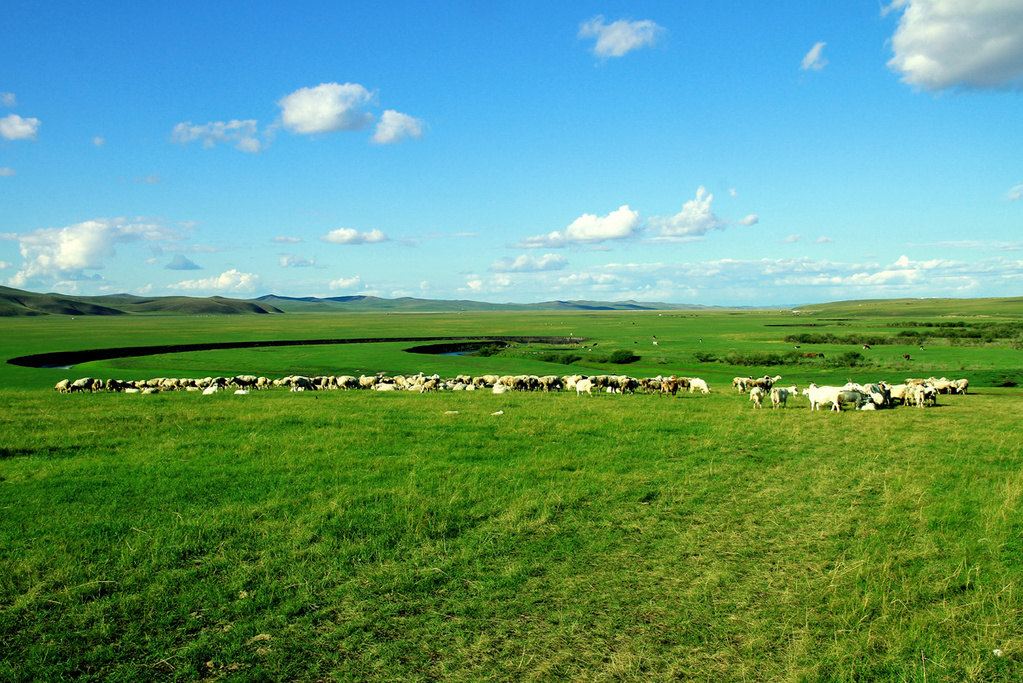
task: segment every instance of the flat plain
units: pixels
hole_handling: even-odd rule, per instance
[[[1023,449],[1020,445],[1023,305],[1004,301],[852,303],[785,311],[564,312],[322,315],[43,317],[0,320],[0,358],[58,350],[218,341],[407,336],[537,335],[585,337],[578,346],[516,345],[490,356],[429,356],[405,352],[410,343],[244,349],[152,355],[86,363],[71,369],[0,367],[0,677],[13,680],[266,679],[431,679],[1018,680],[1023,673]],[[713,393],[678,397],[517,393],[255,392],[247,396],[56,394],[51,387],[60,378],[378,373],[677,374],[704,377]],[[941,397],[935,408],[812,414],[803,399],[783,410],[756,410],[729,386],[732,376],[770,373],[798,385],[934,376],[969,377],[971,394]],[[625,349],[640,357],[628,366],[607,363],[610,352]]]

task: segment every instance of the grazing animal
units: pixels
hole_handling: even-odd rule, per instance
[[[579,380],[575,384],[575,388],[578,395],[585,393],[592,396],[592,391],[594,384],[590,378],[584,378]]]
[[[811,383],[809,387],[802,392],[809,400],[812,411],[819,410],[822,404],[831,404],[831,411],[840,412],[842,403],[854,403],[858,408],[865,400],[865,396],[862,392],[855,390],[846,390],[841,387],[829,386],[821,386]]]
[[[710,394],[710,389],[705,380],[698,378],[688,378],[689,386],[689,393],[692,393],[697,390],[704,394]]]
[[[780,407],[785,408],[787,405],[787,399],[791,396],[795,396],[799,394],[797,387],[795,385],[788,387],[772,387],[770,394],[773,409]]]
[[[758,386],[754,386],[749,393],[749,399],[753,404],[754,409],[762,408],[762,404],[765,393],[763,389]]]

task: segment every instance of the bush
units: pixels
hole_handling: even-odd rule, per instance
[[[631,351],[622,349],[623,350],[617,350],[611,353],[606,362],[617,364],[628,364],[640,360],[640,356],[636,355]]]

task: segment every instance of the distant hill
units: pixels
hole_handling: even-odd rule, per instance
[[[375,311],[430,312],[479,311],[552,311],[561,310],[570,311],[591,310],[595,311],[634,310],[638,311],[671,310],[695,310],[709,308],[700,305],[629,301],[611,302],[577,300],[551,301],[524,304],[506,303],[492,303],[467,300],[445,300],[405,297],[390,299],[360,295],[318,298],[314,297],[288,297],[270,294],[254,300],[267,303],[288,312],[316,312],[345,311],[354,312]]]
[[[798,306],[792,309],[804,314],[817,315],[889,317],[974,316],[998,316],[1019,317],[1023,316],[1023,297],[1001,297],[999,298],[912,298],[853,300]]]
[[[580,300],[558,300],[527,304],[493,303],[465,300],[422,299],[410,297],[390,299],[361,295],[329,297],[290,297],[271,294],[248,300],[219,297],[196,297],[174,296],[147,297],[128,294],[115,294],[99,296],[83,296],[31,292],[0,286],[0,316],[25,316],[55,314],[76,315],[173,314],[188,315],[229,314],[258,314],[312,312],[442,312],[475,311],[629,311],[694,310],[712,308],[698,305],[629,301],[612,302]]]
[[[149,297],[126,294],[83,296],[31,292],[0,286],[0,316],[168,314],[187,315],[227,315],[250,314],[380,312],[588,311],[640,311],[707,310],[723,308],[691,304],[672,304],[663,302],[568,300],[556,300],[533,303],[494,303],[465,300],[424,299],[408,297],[390,299],[363,295],[328,297],[291,297],[271,294],[248,300],[216,296],[208,297],[167,296]],[[902,316],[969,315],[1023,316],[1023,297],[1012,298],[855,300],[799,306],[792,309],[806,315],[861,316]]]
[[[0,286],[0,316],[28,316],[54,314],[63,315],[122,315],[136,313],[193,314],[267,314],[284,312],[272,305],[259,302],[218,297],[188,297],[180,296],[158,297],[143,297],[127,294],[117,294],[101,296],[78,296],[49,293],[36,293]]]

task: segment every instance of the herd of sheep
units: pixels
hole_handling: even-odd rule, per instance
[[[252,375],[239,375],[231,377],[179,378],[157,378],[145,380],[102,379],[87,377],[74,380],[63,379],[54,386],[55,390],[62,393],[91,392],[101,391],[150,394],[166,391],[190,391],[208,395],[223,391],[244,395],[255,389],[287,388],[291,391],[345,390],[404,391],[420,393],[436,391],[488,391],[497,394],[513,391],[574,391],[578,394],[591,394],[595,391],[616,394],[643,392],[674,396],[680,391],[710,393],[710,387],[704,379],[692,377],[675,377],[634,378],[626,375],[567,376],[505,375],[457,376],[450,379],[420,373],[415,375],[309,376],[293,375],[276,379]],[[908,379],[899,385],[881,381],[870,384],[849,383],[842,386],[819,386],[813,383],[800,392],[796,386],[779,387],[780,376],[735,377],[731,385],[741,393],[748,393],[754,408],[760,408],[769,399],[773,408],[786,407],[789,398],[800,395],[806,396],[812,410],[819,410],[822,405],[831,405],[832,411],[841,411],[843,405],[851,405],[860,410],[874,410],[910,404],[920,407],[937,404],[937,394],[966,394],[970,383],[966,379],[950,380],[946,378]]]
[[[875,410],[910,404],[921,408],[927,405],[937,405],[937,394],[966,394],[969,386],[968,379],[929,378],[925,379],[909,378],[903,383],[893,384],[883,381],[869,384],[849,383],[842,386],[820,386],[812,383],[800,393],[796,386],[784,387],[775,386],[780,376],[764,378],[738,377],[733,379],[733,387],[740,392],[748,392],[754,408],[761,408],[769,396],[773,408],[785,407],[789,397],[801,394],[808,398],[811,410],[819,410],[821,406],[830,404],[833,411],[841,411],[843,405],[848,404],[859,410]]]
[[[151,394],[163,391],[193,391],[207,395],[231,389],[238,395],[254,390],[287,388],[293,391],[342,390],[409,391],[419,393],[435,391],[465,391],[488,390],[496,394],[512,391],[575,391],[579,394],[592,394],[595,390],[610,393],[633,393],[639,390],[675,395],[681,390],[706,394],[711,390],[704,379],[688,377],[663,377],[639,379],[623,375],[570,376],[503,375],[459,376],[449,379],[420,373],[415,375],[309,376],[294,375],[276,379],[252,375],[239,375],[231,377],[181,378],[157,378],[145,380],[102,379],[87,377],[73,380],[63,379],[54,386],[55,390],[62,393],[91,392],[101,391]]]

